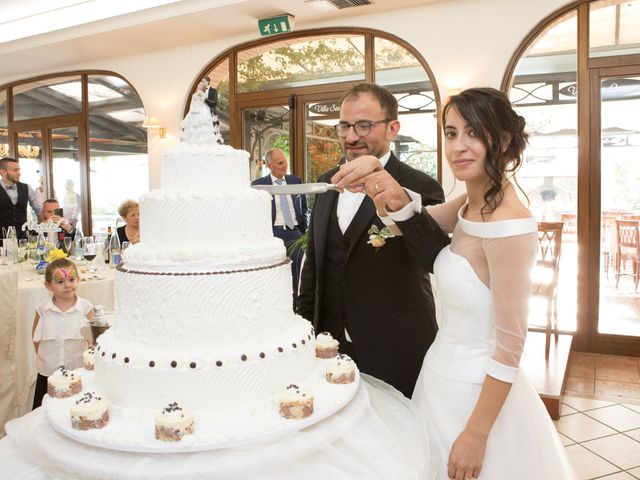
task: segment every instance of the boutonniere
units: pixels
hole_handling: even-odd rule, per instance
[[[369,236],[369,240],[367,243],[372,245],[376,250],[376,251],[382,247],[386,244],[386,239],[395,237],[388,227],[384,227],[380,229],[375,225],[372,225],[368,231]]]

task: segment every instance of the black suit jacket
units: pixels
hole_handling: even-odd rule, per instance
[[[217,91],[214,87],[209,87],[206,95],[204,101],[209,107],[212,115],[217,115],[217,108],[218,96]]]
[[[377,215],[373,201],[366,196],[348,229],[350,242],[347,248],[344,269],[344,293],[346,312],[346,325],[354,347],[360,369],[393,385],[407,396],[411,395],[425,354],[437,331],[432,293],[428,274],[439,251],[448,244],[448,237],[438,228],[427,231],[423,238],[429,254],[422,265],[415,263],[408,254],[401,236],[387,239],[385,245],[376,251],[369,243],[368,229],[373,225],[385,227]],[[337,206],[338,193],[334,191],[317,195],[308,232],[309,238],[296,312],[312,322],[318,332],[323,330],[323,306],[325,286],[325,253],[328,225],[332,212]],[[435,204],[444,201],[443,190],[437,182],[427,175],[402,163],[392,154],[385,168],[401,185],[421,195],[423,205]],[[337,167],[319,177],[319,182],[329,182]]]
[[[307,203],[305,195],[289,195],[292,200],[299,229],[303,232],[307,230]],[[271,173],[255,180],[250,184],[254,185],[272,185]],[[302,184],[302,179],[294,175],[285,175],[285,180],[287,184]],[[276,214],[275,198],[273,195],[271,203],[272,207],[272,225],[275,220]]]

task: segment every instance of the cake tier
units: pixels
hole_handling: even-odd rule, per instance
[[[249,154],[245,151],[234,149],[230,146],[213,144],[205,145],[198,145],[186,143],[181,143],[163,155],[161,166],[161,186],[164,191],[180,193],[208,194],[213,190],[222,189],[226,190],[247,188],[250,184],[249,163]],[[190,218],[196,218],[189,214]],[[186,216],[184,210],[182,214]]]
[[[118,267],[116,274],[116,318],[111,329],[119,339],[135,339],[136,345],[165,352],[208,351],[214,352],[226,349],[230,345],[244,345],[248,348],[252,343],[259,343],[273,336],[275,332],[285,332],[303,320],[292,312],[292,291],[290,262],[286,260],[278,264],[267,267],[236,271],[199,273],[149,273],[126,271],[126,265]]]
[[[200,349],[194,347],[171,351],[159,348],[141,346],[137,337],[119,335],[113,328],[100,337],[96,359],[95,376],[97,384],[111,404],[128,408],[160,409],[168,403],[176,401],[193,411],[244,406],[250,404],[263,405],[289,384],[304,381],[313,375],[316,362],[312,326],[298,316],[295,324],[285,330],[274,329],[260,341],[250,342],[243,341],[244,335],[240,335],[233,343],[222,346]],[[251,330],[243,325],[243,331]],[[194,343],[198,339],[193,335]]]
[[[200,195],[189,193],[173,193],[162,190],[154,190],[143,196],[140,203],[141,215],[141,244],[132,248],[126,260],[131,264],[137,264],[140,256],[148,255],[156,256],[149,265],[154,265],[159,256],[167,253],[175,259],[183,261],[185,257],[192,259],[217,257],[225,257],[233,261],[233,253],[244,255],[250,250],[254,252],[253,259],[260,258],[260,252],[266,251],[266,261],[273,261],[273,250],[278,241],[274,240],[269,212],[271,208],[270,196],[265,192],[245,188],[244,190],[218,191]],[[281,242],[279,242],[281,259],[286,255]]]

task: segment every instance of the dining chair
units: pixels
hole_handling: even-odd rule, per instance
[[[546,328],[545,357],[549,355],[551,335],[553,330],[557,340],[558,330],[557,295],[562,238],[564,222],[538,222],[538,257],[533,273],[533,279],[532,296],[545,298],[547,304],[546,313]]]
[[[618,287],[620,276],[632,276],[635,283],[635,290],[637,291],[640,275],[640,251],[639,220],[616,220],[617,255],[615,268],[616,278],[616,288]],[[631,272],[626,271],[626,267],[629,260],[631,263]]]

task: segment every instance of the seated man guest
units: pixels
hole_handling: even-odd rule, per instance
[[[36,215],[40,215],[42,210],[42,203],[38,198],[36,192],[30,185],[20,182],[20,165],[16,159],[9,157],[0,158],[0,203],[0,236],[5,235],[1,232],[11,226],[15,227],[18,238],[26,238],[26,232],[22,230],[22,226],[27,220],[27,205],[30,204]]]
[[[124,242],[128,242],[132,244],[137,244],[140,240],[139,222],[140,220],[139,206],[138,202],[128,199],[123,202],[118,208],[118,212],[122,219],[126,222],[125,225],[118,227],[116,230],[121,246]]]
[[[287,248],[302,236],[307,227],[307,204],[305,195],[278,195],[272,197],[272,223],[274,236],[283,240]],[[270,174],[252,181],[252,185],[277,185],[298,184],[302,183],[302,179],[298,176],[286,174],[288,165],[284,151],[278,148],[274,148],[265,152],[265,161]],[[302,258],[302,252],[297,248],[291,253],[293,285],[293,302],[296,302],[300,269]]]
[[[57,214],[55,211],[61,207],[57,199],[51,198],[44,201],[42,208],[42,221],[45,222],[50,221],[55,223],[61,220],[60,227],[63,231],[65,237],[73,238],[75,235],[75,230],[70,221],[63,216]]]

